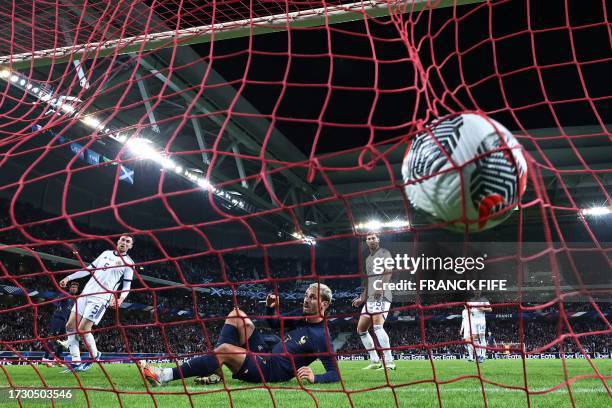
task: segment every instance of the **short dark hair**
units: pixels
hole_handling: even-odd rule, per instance
[[[135,243],[135,239],[133,235],[131,234],[125,233],[127,234],[121,234],[119,238],[123,237],[121,236],[131,238],[132,242],[133,245]]]
[[[73,285],[79,286],[79,282],[77,281],[73,281],[75,280],[71,281],[69,286],[75,286]]]

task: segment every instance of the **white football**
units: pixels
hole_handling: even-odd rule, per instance
[[[512,209],[516,207],[526,187],[527,165],[520,145],[512,134],[503,126],[494,120],[484,116],[469,113],[457,115],[432,123],[427,132],[417,135],[409,144],[402,165],[402,173],[406,195],[412,205],[428,214],[438,222],[449,222],[447,228],[460,232],[474,232],[486,230],[499,224],[509,217]]]

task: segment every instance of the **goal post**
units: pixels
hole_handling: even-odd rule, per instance
[[[149,33],[104,41],[79,44],[0,56],[0,66],[9,67],[15,70],[68,62],[75,60],[82,61],[95,58],[149,51],[177,46],[182,46],[242,37],[266,34],[294,28],[305,28],[349,22],[364,18],[373,18],[387,16],[396,12],[415,12],[428,8],[439,8],[464,5],[483,2],[483,0],[415,0],[393,1],[370,0],[339,5],[309,9],[292,12],[238,20],[154,33]]]

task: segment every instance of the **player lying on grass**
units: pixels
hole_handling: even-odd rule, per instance
[[[214,374],[222,375],[221,367],[225,365],[232,373],[234,379],[254,383],[287,381],[295,377],[313,383],[327,383],[339,381],[339,375],[334,357],[330,355],[332,351],[331,340],[324,324],[323,317],[332,300],[332,292],[327,285],[313,283],[306,291],[301,312],[289,314],[291,316],[306,316],[299,319],[283,319],[283,330],[280,337],[284,340],[274,345],[270,350],[253,323],[244,312],[236,308],[228,315],[213,353],[191,359],[177,368],[161,368],[153,366],[142,361],[138,363],[144,377],[153,385],[158,386],[180,378],[199,377],[208,377]],[[269,295],[266,301],[268,315],[274,315],[274,308],[279,304],[275,295]],[[315,375],[309,365],[317,359],[321,360],[325,369],[325,373]],[[270,326],[274,328],[280,327],[279,319],[269,319]]]

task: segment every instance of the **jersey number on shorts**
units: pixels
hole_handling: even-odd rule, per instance
[[[99,304],[95,304],[97,305],[94,305],[91,311],[90,317],[95,318],[96,318],[99,313],[103,310]]]

